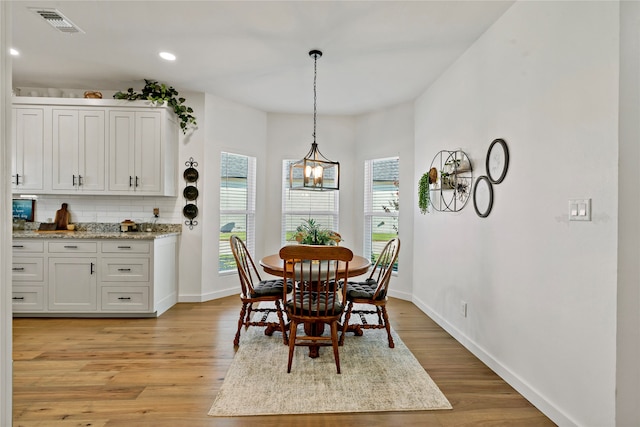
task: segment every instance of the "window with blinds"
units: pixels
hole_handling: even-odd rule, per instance
[[[364,253],[368,255],[374,263],[388,240],[397,236],[398,232],[399,197],[399,157],[365,160],[364,219]],[[395,264],[394,271],[399,267]]]
[[[303,223],[303,221],[312,218],[324,228],[339,232],[338,225],[339,209],[338,205],[339,197],[339,191],[289,190],[289,165],[296,160],[283,160],[282,209],[281,240],[282,246],[289,244],[296,243],[293,239],[296,228]]]
[[[236,271],[236,265],[230,248],[229,239],[233,233],[244,241],[250,253],[254,256],[255,242],[255,188],[256,158],[230,153],[222,152],[220,168],[221,173],[220,182],[220,219],[219,242],[219,272]]]

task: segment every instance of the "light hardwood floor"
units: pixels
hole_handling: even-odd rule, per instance
[[[157,319],[46,319],[14,318],[14,427],[121,427],[279,426],[451,426],[554,426],[552,422],[411,303],[395,299],[388,303],[392,326],[451,402],[453,410],[439,411],[219,418],[206,416],[234,355],[233,341],[239,310],[239,298],[228,298],[197,304],[178,304]],[[283,374],[287,370],[283,359]]]

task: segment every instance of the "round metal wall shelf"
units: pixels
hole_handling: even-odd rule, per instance
[[[435,168],[438,172],[438,177],[435,183],[430,184],[430,193],[431,205],[435,210],[443,212],[457,212],[464,208],[468,201],[472,192],[473,176],[471,161],[465,152],[461,150],[450,151],[448,150],[442,150],[436,154],[431,163],[431,168]]]

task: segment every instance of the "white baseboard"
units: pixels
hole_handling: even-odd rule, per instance
[[[424,302],[414,297],[410,300],[422,311],[492,370],[555,423],[561,426],[572,427],[580,425],[578,424],[543,395],[515,373],[504,366],[484,349],[468,337],[433,310]]]
[[[221,298],[233,295],[239,295],[239,290],[237,286],[232,288],[211,292],[204,294],[180,294],[178,298],[178,303],[195,303],[204,302]]]

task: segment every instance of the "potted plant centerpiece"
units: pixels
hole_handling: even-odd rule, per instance
[[[338,245],[342,239],[340,234],[334,231],[322,227],[317,221],[312,218],[308,219],[303,219],[304,223],[300,225],[296,228],[296,232],[293,237],[299,244],[318,245]]]

